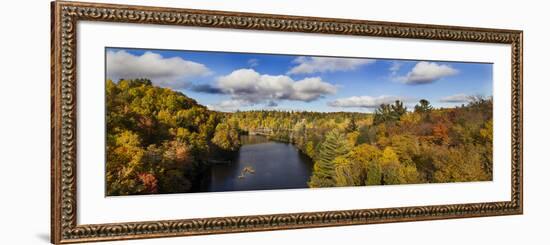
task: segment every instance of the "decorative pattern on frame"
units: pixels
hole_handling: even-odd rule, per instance
[[[52,243],[64,243],[176,236],[316,227],[456,218],[500,215],[521,214],[523,210],[522,169],[522,31],[428,25],[290,16],[213,11],[67,2],[52,2],[52,194]],[[511,44],[512,84],[512,146],[511,201],[428,206],[353,210],[211,218],[85,225],[77,225],[76,134],[77,120],[76,91],[77,21],[125,22],[131,23],[172,25],[296,32],[383,37],[462,41]]]

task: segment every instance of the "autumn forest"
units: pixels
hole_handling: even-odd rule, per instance
[[[278,144],[282,147],[291,147],[288,154],[299,156],[302,161],[311,162],[313,167],[306,167],[304,186],[313,188],[328,187],[486,181],[492,180],[492,147],[493,141],[492,98],[488,96],[469,96],[467,102],[451,107],[435,107],[430,100],[420,98],[410,106],[398,99],[379,104],[369,112],[316,112],[305,110],[254,109],[223,112],[206,107],[180,91],[156,85],[149,79],[122,79],[115,81],[109,79],[106,83],[106,190],[107,196],[165,193],[201,192],[204,181],[215,166],[232,164],[239,156],[246,166],[238,169],[231,183],[236,185],[265,171],[250,164],[252,160],[241,155],[244,148],[251,146],[242,137],[254,135],[263,139],[264,144]],[[293,169],[278,170],[292,173]]]

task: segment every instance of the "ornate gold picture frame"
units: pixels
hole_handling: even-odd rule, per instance
[[[335,226],[474,217],[521,214],[523,210],[523,136],[522,73],[523,31],[493,29],[356,20],[215,11],[90,3],[56,1],[51,3],[51,203],[51,242],[55,244],[195,235]],[[77,126],[78,99],[77,90],[77,55],[78,31],[77,24],[81,21],[130,23],[144,25],[165,25],[212,28],[240,29],[281,32],[290,32],[377,37],[506,44],[511,45],[511,119],[511,172],[510,201],[441,205],[379,208],[315,212],[285,213],[209,218],[182,219],[100,224],[77,224],[77,193],[79,189],[77,183]]]

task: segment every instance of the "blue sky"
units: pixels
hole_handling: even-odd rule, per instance
[[[398,99],[403,101],[410,109],[421,99],[427,99],[436,107],[454,107],[468,102],[469,96],[475,95],[492,96],[492,64],[486,63],[447,62],[435,61],[350,58],[268,54],[137,49],[106,48],[106,78],[116,80],[148,77],[157,86],[172,88],[179,91],[214,110],[225,111],[266,109],[275,110],[301,110],[326,112],[337,111],[371,112],[382,103],[390,103]]]

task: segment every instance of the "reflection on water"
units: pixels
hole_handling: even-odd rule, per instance
[[[251,190],[281,189],[298,188],[307,188],[307,182],[311,174],[313,166],[311,159],[299,152],[297,148],[291,144],[272,141],[263,136],[251,135],[241,136],[242,147],[230,163],[223,163],[213,164],[209,173],[206,177],[201,186],[200,192],[232,191]]]

